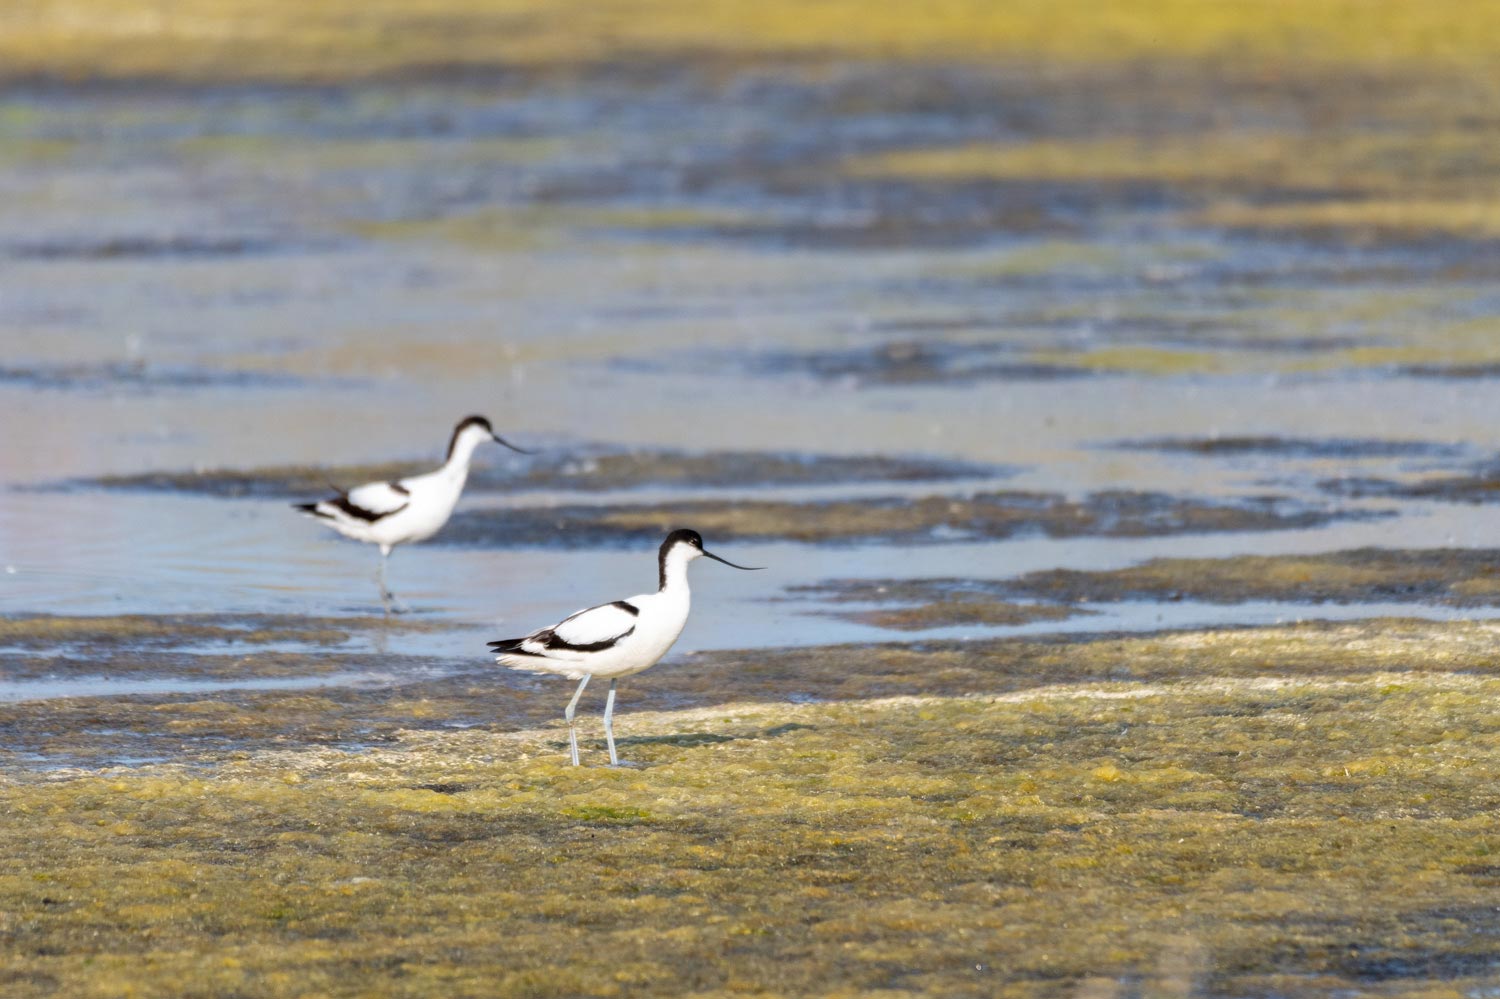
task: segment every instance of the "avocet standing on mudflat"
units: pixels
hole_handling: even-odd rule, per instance
[[[693,530],[674,530],[659,548],[659,590],[581,610],[556,624],[520,638],[498,640],[488,644],[500,665],[523,670],[554,674],[581,681],[564,712],[568,725],[572,765],[580,765],[574,715],[579,699],[593,675],[610,679],[603,720],[611,766],[619,764],[611,725],[617,680],[646,670],[662,658],[681,634],[690,611],[690,594],[686,566],[701,555],[745,571],[762,567],[742,567],[704,550],[701,536]]]
[[[381,560],[376,575],[384,608],[389,612],[393,598],[386,584],[386,560],[395,545],[425,540],[438,532],[448,520],[465,484],[473,451],[481,444],[491,440],[520,453],[531,454],[496,435],[484,416],[468,416],[454,427],[444,465],[432,472],[393,481],[368,483],[316,503],[293,504],[296,508],[320,520],[347,538],[379,545]]]

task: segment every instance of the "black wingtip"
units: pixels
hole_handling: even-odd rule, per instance
[[[526,649],[522,645],[534,636],[529,636],[522,638],[493,641],[488,644],[491,653],[521,656],[532,658],[547,658],[543,655]]]
[[[293,503],[293,508],[306,513],[313,514],[317,513],[317,503]]]

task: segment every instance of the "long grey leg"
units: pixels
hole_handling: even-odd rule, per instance
[[[568,723],[572,766],[580,766],[579,752],[574,721],[575,712],[578,702],[592,675],[585,673],[575,693],[565,709],[565,718]]]
[[[609,686],[604,714],[604,725],[611,766],[619,765],[612,728],[612,713],[615,701],[616,681],[612,679]]]
[[[386,578],[387,559],[390,551],[389,547],[382,545],[380,549],[380,562],[376,577],[380,591],[382,603],[385,614],[389,615],[392,611],[394,596],[388,589]]]

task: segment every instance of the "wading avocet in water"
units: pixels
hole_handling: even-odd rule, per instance
[[[532,453],[502,440],[484,416],[469,416],[455,425],[444,464],[434,471],[393,481],[368,483],[318,502],[294,504],[296,508],[320,520],[347,538],[380,546],[380,563],[376,575],[385,611],[390,612],[393,598],[386,584],[386,560],[396,545],[425,540],[433,536],[447,523],[465,484],[472,456],[478,445],[491,441],[523,454]]]

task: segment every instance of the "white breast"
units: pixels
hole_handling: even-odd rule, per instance
[[[410,493],[410,501],[404,509],[376,525],[376,534],[391,544],[422,541],[433,536],[444,526],[454,510],[464,483],[464,476],[454,476],[440,471],[403,480],[401,484]]]
[[[678,589],[633,597],[629,602],[641,609],[635,632],[627,639],[625,653],[629,656],[630,664],[623,666],[622,671],[608,674],[612,676],[622,676],[641,671],[655,664],[669,651],[684,629],[690,610],[690,594],[685,586]]]

